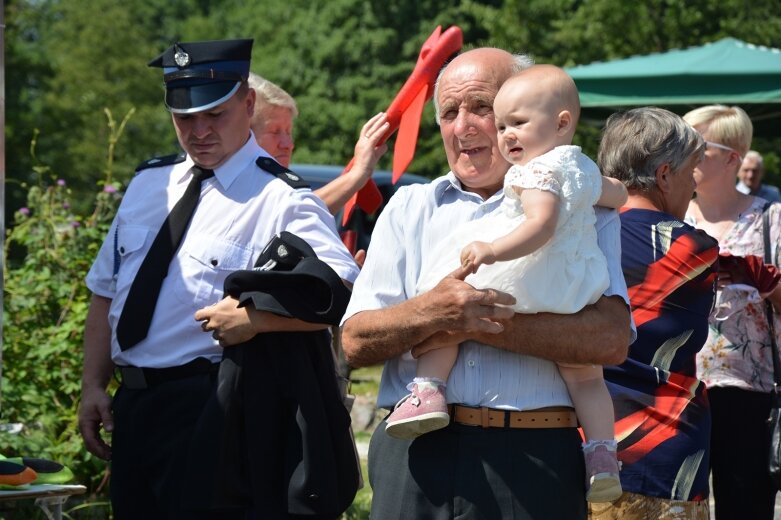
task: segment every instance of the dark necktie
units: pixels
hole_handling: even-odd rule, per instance
[[[214,175],[213,170],[207,170],[194,165],[190,170],[192,178],[183,195],[170,212],[157,234],[152,245],[140,267],[131,286],[117,325],[117,339],[122,350],[127,350],[146,338],[163,280],[167,275],[169,265],[183,237],[200,198],[201,182]]]

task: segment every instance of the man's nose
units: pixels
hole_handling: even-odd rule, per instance
[[[467,111],[459,111],[454,123],[454,131],[457,136],[462,136],[467,135],[472,132],[474,132],[475,127],[474,120],[475,115]]]
[[[202,138],[210,133],[211,129],[209,122],[204,118],[195,117],[192,126],[192,133],[198,138]]]
[[[294,146],[294,141],[291,134],[284,134],[280,135],[279,142],[279,148],[286,150],[292,150]]]

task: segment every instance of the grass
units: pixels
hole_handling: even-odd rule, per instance
[[[351,393],[357,396],[363,396],[368,398],[375,404],[382,370],[382,365],[353,370],[351,374]],[[361,465],[364,482],[363,488],[359,490],[352,504],[341,518],[344,520],[365,520],[369,518],[372,496],[372,491],[369,485],[367,463],[365,457],[361,457]],[[373,426],[365,431],[355,431],[354,435],[357,444],[368,444],[373,432]]]
[[[377,366],[365,367],[351,371],[351,393],[355,395],[361,395],[370,396],[376,399],[382,370],[382,365],[375,365]]]

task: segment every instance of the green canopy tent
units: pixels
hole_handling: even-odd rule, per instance
[[[610,114],[620,109],[650,105],[661,106],[682,114],[695,107],[715,103],[741,106],[750,115],[755,126],[755,135],[770,137],[781,136],[781,50],[751,44],[732,38],[727,38],[701,46],[578,66],[566,69],[577,84],[583,109],[582,121],[600,126]]]

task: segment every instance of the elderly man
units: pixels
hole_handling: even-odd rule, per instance
[[[293,138],[293,123],[298,114],[296,102],[284,89],[254,73],[249,74],[249,85],[256,92],[257,98],[251,124],[259,145],[284,167],[289,167],[293,150],[295,145]],[[332,214],[336,215],[352,195],[363,187],[371,176],[380,158],[387,150],[387,144],[377,145],[389,127],[385,114],[380,112],[366,122],[361,131],[355,146],[353,166],[349,171],[316,190],[315,194],[322,199]]]
[[[760,197],[773,202],[781,202],[781,194],[778,188],[771,185],[763,184],[762,180],[764,176],[764,164],[762,155],[751,149],[746,155],[738,172],[738,182],[735,188],[740,192]]]
[[[163,68],[166,90],[165,103],[184,154],[146,161],[129,185],[107,237],[86,279],[93,296],[86,324],[79,426],[89,452],[112,461],[111,494],[114,515],[118,520],[145,518],[245,518],[241,512],[196,512],[180,501],[182,474],[193,430],[213,390],[225,340],[220,315],[227,312],[240,323],[237,334],[251,337],[260,332],[326,329],[326,324],[309,323],[264,311],[237,309],[237,300],[222,297],[224,280],[232,271],[250,269],[270,239],[285,229],[307,241],[315,251],[343,280],[352,281],[359,270],[337,236],[333,221],[323,204],[295,176],[279,165],[258,146],[250,129],[256,94],[247,84],[253,40],[176,43],[148,65]],[[115,368],[122,383],[112,402],[106,390]],[[199,324],[192,316],[209,303],[211,311]],[[112,434],[111,446],[100,436],[100,427]]]
[[[463,281],[468,271],[459,267],[430,291],[416,295],[417,280],[433,246],[455,226],[500,210],[504,177],[510,165],[499,154],[492,104],[499,87],[509,77],[530,64],[530,60],[493,48],[479,48],[460,55],[441,72],[434,98],[444,147],[451,172],[427,185],[404,187],[393,197],[376,224],[366,263],[358,279],[343,322],[343,344],[348,361],[356,367],[385,362],[377,405],[389,409],[408,393],[405,386],[415,375],[414,355],[439,346],[460,343],[459,358],[448,380],[447,397],[452,409],[451,425],[408,442],[388,437],[382,423],[372,438],[369,455],[369,475],[374,494],[371,516],[384,519],[518,518],[586,518],[584,474],[580,442],[571,402],[554,362],[612,364],[623,362],[632,336],[626,289],[620,266],[620,227],[616,211],[596,210],[599,243],[608,260],[611,283],[603,298],[575,315],[516,315],[504,305],[512,304],[512,297],[492,289],[477,290]]]
[[[250,87],[256,92],[256,102],[251,121],[251,126],[259,145],[271,155],[277,162],[286,167],[290,165],[292,154],[295,144],[293,138],[293,123],[298,114],[298,110],[295,100],[284,90],[275,84],[254,73],[250,73],[248,80]]]

